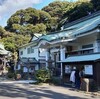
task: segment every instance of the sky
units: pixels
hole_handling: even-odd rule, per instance
[[[0,26],[4,27],[5,25],[6,27],[7,21],[10,17],[10,16],[16,12],[16,11],[21,9],[25,9],[29,7],[32,7],[37,9],[41,9],[46,6],[50,3],[54,1],[57,1],[55,0],[0,0]],[[77,1],[75,0],[63,0],[66,1]],[[59,1],[64,1],[62,0],[61,0]]]

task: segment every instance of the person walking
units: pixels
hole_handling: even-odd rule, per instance
[[[73,67],[73,69],[70,76],[70,80],[72,84],[72,87],[75,87],[75,75],[76,67]]]
[[[76,89],[78,89],[79,91],[81,83],[81,79],[79,74],[79,70],[77,69],[75,73],[75,85]]]
[[[80,68],[79,74],[81,83],[80,86],[80,90],[82,88],[82,84],[84,77],[84,68]]]

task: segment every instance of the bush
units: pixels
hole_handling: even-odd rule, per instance
[[[44,69],[39,69],[41,70],[37,70],[35,74],[35,78],[39,81],[37,82],[46,82],[50,79],[50,75],[48,70]]]
[[[52,77],[51,80],[51,84],[57,85],[61,85],[62,83],[61,78],[57,77]]]
[[[15,78],[15,74],[10,72],[7,74],[8,78]]]

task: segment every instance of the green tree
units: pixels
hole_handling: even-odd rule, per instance
[[[100,10],[100,0],[91,0],[91,2],[93,5],[95,10]]]
[[[20,32],[21,26],[22,25],[16,24],[12,24],[12,30],[18,33],[19,30]]]
[[[68,18],[69,23],[71,21],[73,21],[80,18],[88,15],[93,11],[93,7],[92,3],[91,3],[87,0],[86,1],[86,2],[79,1],[75,3],[75,7],[71,10],[68,12],[70,12]],[[73,18],[73,16],[74,16],[74,17]]]
[[[30,39],[30,36],[25,36],[17,34],[17,35],[13,33],[10,33],[8,32],[6,37],[3,37],[0,41],[3,42],[6,49],[12,52],[17,51],[18,51],[18,48],[24,44],[28,43]]]
[[[48,21],[51,17],[50,14],[44,11],[40,10],[39,11],[39,23],[43,23],[47,22],[47,19]]]
[[[59,23],[58,25],[60,26],[58,26],[60,29],[61,26],[68,23],[69,22],[71,22],[78,19],[88,15],[92,13],[93,11],[93,4],[88,0],[79,0],[76,2],[70,3],[68,7],[67,6],[66,11],[62,17],[62,19]]]
[[[64,1],[57,1],[50,3],[50,4],[42,9],[43,10],[49,13],[52,17],[56,17],[61,18],[63,15],[65,11],[65,8],[71,3]]]
[[[44,33],[42,34],[46,33],[46,27],[42,22],[41,24],[37,24],[36,26],[37,30],[38,28],[37,33]]]
[[[43,10],[47,12],[53,17],[50,18],[52,19],[47,21],[48,25],[47,23],[47,28],[50,32],[58,30],[66,20],[64,20],[68,18],[65,18],[69,16],[66,16],[66,13],[72,9],[72,7],[73,9],[75,5],[73,4],[75,3],[64,1],[57,1],[50,3],[50,4],[42,9]]]
[[[5,29],[4,28],[0,26],[0,36],[2,39],[5,33]]]
[[[47,22],[51,17],[49,14],[50,13],[44,12],[46,11],[37,10],[33,8],[28,8],[24,10],[20,10],[18,11],[9,18],[7,22],[7,27],[6,25],[5,29],[10,31],[12,32],[16,32],[14,33],[26,35],[32,34],[32,32],[35,33],[39,33],[37,32],[42,33],[44,33],[46,30],[46,25],[45,25]]]

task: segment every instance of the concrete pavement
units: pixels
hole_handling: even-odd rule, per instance
[[[56,86],[45,84],[41,85],[25,84],[12,84],[8,83],[10,84],[6,83],[8,84],[0,84],[0,99],[14,99],[12,98],[17,99],[95,99],[93,98],[98,99],[100,99],[100,96],[92,95],[94,94],[89,94],[82,92],[78,92],[76,91],[72,88],[62,87]]]

